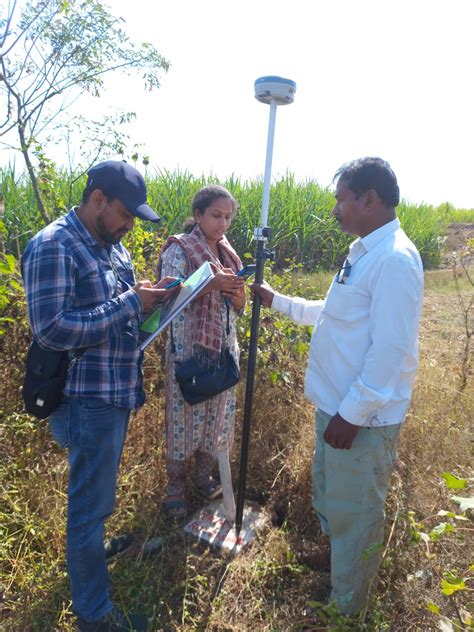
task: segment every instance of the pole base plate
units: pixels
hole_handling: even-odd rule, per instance
[[[215,500],[196,512],[188,523],[183,528],[184,533],[220,551],[225,554],[237,555],[255,539],[257,530],[263,527],[266,520],[260,507],[254,503],[245,503],[243,514],[242,524],[238,539],[234,523],[228,521],[225,516],[222,500]]]

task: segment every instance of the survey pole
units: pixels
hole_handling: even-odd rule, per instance
[[[254,231],[256,242],[256,265],[255,282],[260,284],[263,280],[264,264],[266,259],[273,255],[266,247],[271,231],[268,225],[268,214],[270,194],[272,160],[277,106],[293,103],[296,86],[294,81],[276,76],[266,76],[255,80],[255,99],[270,106],[266,156],[260,224]],[[241,449],[240,468],[236,512],[235,528],[238,537],[241,529],[243,516],[251,422],[252,405],[254,389],[256,362],[258,346],[260,311],[261,303],[260,296],[256,294],[253,301],[251,323],[251,334],[249,347]]]

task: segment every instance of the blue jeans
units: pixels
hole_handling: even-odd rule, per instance
[[[61,447],[68,449],[69,472],[67,526],[67,561],[74,613],[89,622],[97,621],[112,609],[108,586],[109,580],[104,549],[104,521],[114,511],[117,473],[128,426],[130,410],[114,406],[96,398],[64,397],[62,404],[51,414],[49,421],[53,437]]]

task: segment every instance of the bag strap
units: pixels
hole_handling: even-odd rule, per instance
[[[226,308],[226,327],[225,331],[226,335],[226,339],[230,334],[230,324],[229,313],[230,311],[228,299],[224,299]],[[173,321],[171,321],[170,326],[171,346],[170,344],[171,350],[171,351],[174,355],[176,352],[176,348],[174,340],[173,327]]]

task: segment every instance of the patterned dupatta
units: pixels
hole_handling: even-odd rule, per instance
[[[220,296],[218,291],[211,291],[194,300],[191,306],[191,326],[194,343],[201,348],[196,352],[200,355],[208,356],[212,359],[218,358],[221,352],[224,325],[222,321]],[[185,253],[190,263],[192,272],[198,268],[206,261],[212,262],[219,269],[230,268],[237,272],[242,268],[242,263],[237,254],[224,235],[218,242],[220,257],[222,261],[214,256],[199,225],[196,224],[190,234],[171,235],[163,246],[160,252],[158,267],[158,274],[161,279],[161,258],[165,250],[173,243],[178,243]]]

